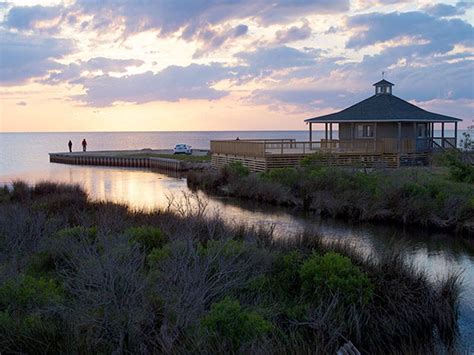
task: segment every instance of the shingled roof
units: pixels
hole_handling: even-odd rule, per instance
[[[373,86],[379,86],[383,85],[388,86],[392,86],[396,85],[384,79],[383,79],[378,82],[373,84]]]
[[[339,112],[307,119],[304,121],[314,123],[337,122],[431,122],[455,122],[463,120],[457,118],[430,112],[423,109],[391,94],[378,94],[364,100]]]

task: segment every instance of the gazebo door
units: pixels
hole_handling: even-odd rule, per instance
[[[417,123],[416,126],[416,152],[423,152],[428,151],[430,147],[429,140],[428,132],[428,128],[426,123]]]

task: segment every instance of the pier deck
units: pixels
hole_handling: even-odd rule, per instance
[[[100,151],[78,152],[69,152],[49,153],[50,162],[55,163],[78,165],[95,165],[104,166],[127,167],[150,168],[165,170],[180,171],[184,171],[192,169],[201,169],[210,164],[210,157],[207,150],[201,149],[194,149],[192,155],[173,155],[172,150],[161,150],[144,149],[140,150]]]

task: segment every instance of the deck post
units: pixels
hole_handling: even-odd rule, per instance
[[[309,147],[311,151],[312,148],[312,122],[310,122],[309,125],[309,139],[310,143]]]
[[[445,147],[444,136],[444,122],[442,122],[441,125],[441,145],[443,149]]]
[[[401,144],[401,122],[398,122],[398,142],[397,146],[398,150],[398,153],[400,153],[402,149]]]
[[[454,133],[455,145],[456,149],[458,147],[457,138],[457,122],[455,122],[454,125]]]

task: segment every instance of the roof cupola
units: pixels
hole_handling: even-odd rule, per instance
[[[375,94],[378,95],[391,95],[392,93],[392,86],[394,86],[394,84],[384,79],[382,79],[382,80],[372,85],[375,86]]]

